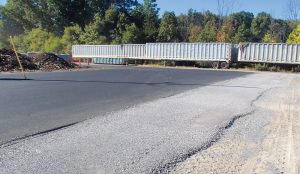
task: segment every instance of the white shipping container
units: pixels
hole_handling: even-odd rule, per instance
[[[238,61],[241,62],[271,63],[290,64],[300,64],[300,45],[296,44],[284,44],[264,43],[249,43],[245,44],[241,44],[239,47]]]

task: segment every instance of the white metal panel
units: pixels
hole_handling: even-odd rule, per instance
[[[292,64],[300,64],[299,59],[300,61],[300,45],[296,44],[287,44],[279,43],[281,44],[267,43],[248,43],[250,44],[241,45],[239,49],[238,60],[238,61],[245,62],[254,62],[271,63]]]
[[[231,60],[231,52],[232,46],[231,44],[221,43],[149,43],[147,44],[146,45],[146,58],[148,59],[167,60],[178,60],[199,61],[227,61]]]
[[[125,45],[121,45],[121,50],[123,54],[123,58],[129,58],[140,59],[144,59],[145,57],[145,45],[143,44],[123,44]]]
[[[74,45],[72,48],[73,57],[86,58],[86,57],[95,58],[125,58],[142,59],[165,60],[175,60],[198,61],[231,61],[231,56],[232,44],[220,43],[150,43],[145,45],[141,44],[135,44],[113,45]]]
[[[145,57],[145,45],[139,44],[128,44],[124,45],[74,45],[72,48],[72,55],[73,57],[86,58],[90,57],[91,58],[96,58],[94,57],[101,58],[136,58],[141,59]]]

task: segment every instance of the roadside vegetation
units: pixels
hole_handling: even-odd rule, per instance
[[[165,12],[161,17],[155,0],[144,0],[143,4],[135,0],[116,0],[112,1],[102,0],[76,0],[72,1],[64,0],[59,1],[51,0],[8,0],[5,6],[0,6],[0,48],[4,48],[9,47],[8,36],[14,36],[18,46],[18,50],[22,52],[45,52],[70,53],[72,44],[118,44],[135,43],[158,42],[225,42],[236,43],[245,42],[300,43],[300,26],[296,16],[292,17],[288,20],[276,19],[269,14],[264,12],[259,13],[255,17],[253,13],[243,11],[235,13],[229,14],[228,11],[219,10],[219,14],[215,14],[209,11],[199,12],[191,9],[187,13],[176,16],[174,12]],[[226,1],[217,1],[224,3],[219,5],[222,10]]]

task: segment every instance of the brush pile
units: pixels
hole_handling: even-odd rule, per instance
[[[39,70],[45,71],[62,70],[66,70],[70,69],[75,68],[74,64],[72,64],[54,54],[50,53],[41,53],[33,56],[32,59],[33,63],[34,63],[38,66]]]
[[[25,55],[17,53],[20,59],[22,65],[25,70],[40,70],[45,71],[62,70],[66,70],[70,69],[75,68],[75,65],[70,63],[54,54],[50,53],[43,53],[37,54],[32,57],[29,57]],[[13,50],[5,49],[0,49],[0,72],[3,72],[16,71],[20,70],[19,64],[16,56]]]
[[[13,50],[4,49],[0,49],[0,72],[3,71],[13,71],[20,70],[19,64],[16,56]],[[24,55],[20,54],[18,54],[18,55],[23,66],[25,70],[37,70],[37,66],[34,64],[30,58]]]

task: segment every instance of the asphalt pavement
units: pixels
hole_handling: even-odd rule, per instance
[[[135,106],[148,101],[152,101],[161,98],[166,98],[174,95],[194,88],[203,87],[214,83],[247,75],[250,73],[210,70],[161,68],[127,67],[119,66],[106,68],[101,70],[92,70],[73,72],[44,72],[28,73],[29,80],[22,80],[21,74],[0,74],[0,144],[4,144],[12,140],[36,134],[48,132],[96,117],[102,117],[110,113]]]
[[[254,145],[259,145],[265,136],[264,129],[276,115],[267,109],[273,101],[279,101],[278,90],[283,91],[282,96],[299,80],[299,76],[286,73],[249,73],[192,69],[166,69],[150,68],[119,67],[95,71],[91,71],[56,73],[38,73],[30,74],[31,81],[17,81],[15,76],[1,76],[1,114],[6,113],[1,119],[1,136],[13,135],[50,129],[65,124],[85,120],[69,127],[40,134],[6,144],[0,145],[0,174],[36,173],[51,174],[55,173],[118,174],[153,173],[168,173],[177,168],[176,172],[183,173],[193,171],[197,173],[228,173],[232,171],[241,171],[241,165],[248,160],[247,156],[252,153]],[[5,116],[10,112],[15,113],[14,117]],[[240,156],[233,153],[241,150]],[[10,95],[4,90],[10,91],[15,95]]]

